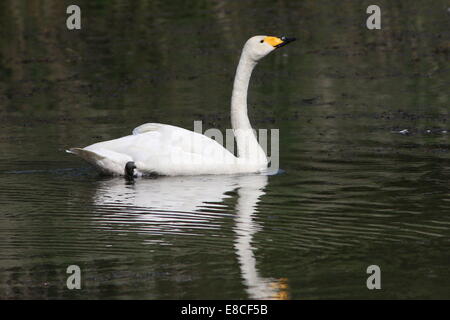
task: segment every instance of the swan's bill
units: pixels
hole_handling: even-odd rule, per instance
[[[289,38],[284,36],[280,37],[278,37],[268,36],[264,38],[264,42],[265,42],[276,48],[279,48],[287,44],[296,40],[296,38]]]

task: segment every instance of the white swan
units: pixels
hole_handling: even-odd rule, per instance
[[[231,123],[236,140],[238,157],[236,157],[216,141],[198,133],[174,126],[156,123],[150,123],[144,124],[134,129],[131,135],[116,139],[93,144],[84,148],[72,148],[66,151],[75,154],[86,160],[105,173],[132,177],[147,174],[170,175],[224,174],[261,172],[267,169],[268,162],[266,155],[256,139],[247,114],[247,92],[251,74],[258,61],[275,49],[281,47],[294,40],[294,38],[263,36],[254,36],[247,41],[243,49],[237,69],[234,82],[231,103]]]

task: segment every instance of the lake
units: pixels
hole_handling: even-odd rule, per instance
[[[66,27],[66,7],[72,2],[55,0],[22,1],[4,0],[0,6],[0,299],[450,299],[450,142],[449,89],[450,13],[447,1],[377,1],[382,13],[382,30],[367,30],[366,1],[136,1],[76,1],[82,11],[82,30],[69,31]],[[137,126],[147,122],[167,123],[192,130],[194,121],[202,121],[204,128],[230,129],[230,98],[234,74],[243,44],[251,36],[258,34],[295,36],[299,40],[267,56],[257,66],[250,82],[249,117],[256,129],[280,129],[280,173],[275,175],[242,175],[141,178],[132,183],[122,178],[100,176],[91,166],[64,150],[127,135]],[[66,286],[69,265],[80,266],[82,290],[69,290]],[[381,272],[381,290],[369,290],[366,285],[369,265],[379,265]]]

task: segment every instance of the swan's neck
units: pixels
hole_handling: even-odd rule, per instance
[[[231,123],[236,138],[237,146],[237,153],[239,158],[251,161],[265,164],[267,161],[266,155],[257,140],[252,128],[248,117],[247,104],[247,94],[251,75],[256,64],[253,60],[249,59],[244,51],[241,56],[237,69],[234,81],[231,104]]]

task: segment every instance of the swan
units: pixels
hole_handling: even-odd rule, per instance
[[[294,38],[267,36],[254,36],[247,40],[243,48],[236,72],[233,87],[231,102],[231,123],[237,146],[237,157],[230,152],[216,141],[202,134],[171,125],[156,123],[146,123],[134,129],[131,135],[112,140],[95,143],[83,148],[71,148],[66,151],[82,158],[104,173],[132,178],[144,175],[164,175],[169,176],[211,174],[257,173],[266,170],[268,166],[268,162],[265,152],[258,142],[251,126],[247,112],[247,93],[251,74],[258,61],[271,52],[295,40]]]

